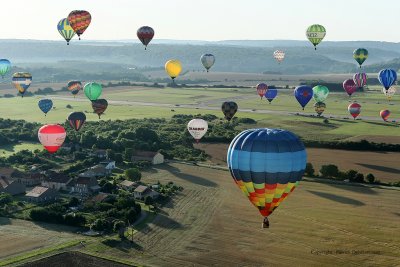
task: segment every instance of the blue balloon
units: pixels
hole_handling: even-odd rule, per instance
[[[269,87],[267,91],[264,96],[265,96],[265,97],[269,102],[270,104],[272,100],[277,96],[278,92],[278,90],[277,89],[273,87]]]
[[[304,108],[311,99],[313,96],[313,92],[312,88],[308,86],[302,85],[303,86],[299,86],[294,90],[294,94],[298,102],[299,102],[303,109],[304,111]]]
[[[50,111],[53,106],[53,104],[52,100],[48,99],[41,99],[38,103],[38,105],[41,110],[41,111],[45,113],[45,115]]]
[[[378,77],[379,81],[386,90],[387,90],[396,82],[397,78],[397,74],[395,70],[391,69],[384,69],[379,72]]]

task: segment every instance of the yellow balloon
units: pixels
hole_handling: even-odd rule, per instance
[[[174,79],[179,76],[180,72],[181,72],[182,68],[181,64],[179,60],[170,60],[166,62],[165,66],[165,70],[169,76],[173,79]]]

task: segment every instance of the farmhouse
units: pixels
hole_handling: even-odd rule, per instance
[[[148,161],[155,165],[164,163],[164,157],[161,153],[157,152],[147,151],[135,151],[132,157],[132,162],[143,161]]]
[[[158,198],[159,194],[158,192],[154,191],[148,187],[147,186],[139,185],[134,191],[134,198],[137,199],[143,200],[147,197],[149,196],[154,199]]]
[[[120,185],[121,188],[128,191],[134,190],[138,185],[137,183],[132,181],[126,180],[125,180],[121,182]]]
[[[17,171],[12,174],[12,179],[17,182],[26,186],[30,187],[38,185],[40,185],[42,180],[42,176],[39,172],[29,173],[24,173]]]
[[[87,203],[90,203],[95,204],[104,202],[105,200],[111,196],[111,194],[105,193],[100,192],[100,193],[94,196],[88,200],[87,199]]]
[[[106,160],[99,163],[99,164],[105,167],[105,169],[108,171],[109,175],[112,171],[112,170],[116,168],[116,162],[112,160]]]
[[[45,202],[52,201],[56,200],[58,196],[58,192],[54,189],[45,187],[38,186],[34,188],[25,195],[26,199],[31,202]]]
[[[6,193],[12,195],[25,194],[26,188],[26,186],[15,181],[11,181],[6,178],[0,178],[0,193]]]
[[[78,193],[84,195],[97,192],[100,190],[97,180],[95,177],[79,177],[75,180],[71,181],[68,185],[71,189],[71,193]]]
[[[84,172],[79,174],[79,177],[85,177],[90,178],[94,177],[97,178],[104,177],[110,174],[111,173],[109,170],[108,171],[104,165],[99,164],[91,168]]]
[[[41,183],[42,186],[54,189],[58,191],[61,190],[67,190],[67,185],[71,182],[72,178],[62,173],[53,172],[49,172]]]

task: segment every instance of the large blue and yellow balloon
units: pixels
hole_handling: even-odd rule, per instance
[[[18,91],[21,94],[22,98],[24,94],[29,87],[32,81],[32,76],[30,73],[24,72],[16,72],[18,73],[14,73],[12,78],[12,82],[14,86]]]
[[[227,163],[231,174],[235,182],[250,201],[259,211],[263,217],[269,216],[281,203],[297,186],[303,175],[305,170],[307,159],[306,151],[304,146],[297,136],[288,131],[280,129],[274,129],[262,128],[260,129],[252,129],[243,131],[232,140],[227,153]]]

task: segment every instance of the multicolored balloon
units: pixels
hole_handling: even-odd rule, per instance
[[[343,82],[343,87],[345,91],[346,91],[349,96],[351,96],[355,91],[356,93],[357,87],[357,86],[353,80],[354,79],[348,79]]]
[[[279,64],[284,60],[285,56],[285,52],[281,50],[276,50],[275,52],[274,50],[273,56],[275,59],[276,60],[277,60]]]
[[[52,109],[53,105],[53,103],[51,99],[41,99],[40,101],[39,99],[38,105],[40,109],[44,114],[45,112],[45,116],[46,116],[48,112]]]
[[[169,76],[170,76],[174,83],[174,79],[177,77],[178,77],[182,70],[182,66],[180,61],[178,60],[170,60],[165,63],[165,70]]]
[[[229,121],[233,118],[236,113],[238,109],[238,105],[235,102],[229,101],[222,103],[221,109],[224,115],[225,119],[227,119]]]
[[[295,97],[299,103],[302,107],[303,111],[304,109],[304,108],[311,99],[313,96],[313,90],[311,87],[304,85],[303,85],[295,88],[294,93]]]
[[[272,102],[275,97],[276,99],[277,93],[278,95],[278,90],[274,87],[269,87],[264,96],[269,102],[271,105],[271,101]]]
[[[313,97],[316,102],[324,102],[328,96],[329,94],[329,89],[325,86],[319,85],[317,85],[312,88],[313,92]]]
[[[188,123],[187,128],[189,132],[193,137],[196,141],[198,143],[201,138],[205,135],[208,129],[208,122],[202,119],[193,119]]]
[[[92,101],[92,106],[94,113],[96,113],[99,117],[100,120],[101,116],[107,108],[108,106],[108,101],[104,99],[97,99]]]
[[[351,114],[354,119],[356,119],[359,115],[361,112],[361,105],[357,103],[352,103],[348,106],[348,110],[350,114]]]
[[[312,25],[307,28],[306,35],[309,41],[314,45],[316,51],[316,46],[322,41],[326,34],[326,30],[325,30],[324,26],[317,24],[313,24],[315,25]]]
[[[353,75],[353,80],[357,87],[359,88],[363,88],[367,83],[367,78],[368,78],[366,73],[357,73]]]
[[[232,141],[228,149],[227,156],[227,164],[234,181],[254,206],[258,209],[262,216],[267,217],[273,212],[298,185],[304,173],[307,161],[307,156],[305,148],[303,144],[298,137],[289,131],[280,129],[254,129],[246,130],[237,135]]]
[[[395,70],[391,69],[384,69],[379,72],[378,77],[379,81],[386,90],[387,90],[393,85],[394,85],[397,80],[397,74]]]
[[[79,131],[82,127],[86,120],[86,115],[82,112],[71,112],[68,117],[68,121],[70,125],[75,131]]]
[[[263,83],[259,83],[258,85],[257,83],[256,89],[258,94],[261,98],[262,100],[262,98],[265,94],[267,92],[268,88],[267,84]]]
[[[21,95],[22,98],[24,94],[29,87],[32,82],[32,76],[30,73],[24,72],[16,72],[18,73],[14,73],[12,78],[12,82],[14,86],[18,91]]]
[[[383,95],[384,94],[387,98],[388,100],[392,100],[391,99],[396,92],[396,88],[393,86],[392,86],[387,90],[384,88],[382,88]]]
[[[145,51],[147,48],[147,46],[153,38],[154,36],[154,32],[153,28],[152,28],[148,26],[141,26],[137,31],[137,36],[144,46],[145,46]]]
[[[380,113],[381,118],[386,122],[391,113],[389,110],[381,110]]]
[[[86,96],[89,100],[93,101],[98,99],[102,93],[102,85],[95,82],[91,82],[84,85],[84,92]]]
[[[209,69],[213,66],[215,62],[215,58],[214,55],[210,54],[203,54],[200,59],[201,62],[204,67],[206,68],[207,72],[209,72]]]
[[[358,63],[360,68],[363,63],[368,57],[368,50],[364,48],[359,48],[353,51],[353,57]]]
[[[67,18],[64,18],[59,21],[57,25],[57,29],[62,37],[67,41],[67,45],[69,45],[70,40],[74,37],[75,33],[75,32],[71,26]]]
[[[322,102],[316,102],[314,105],[315,110],[319,117],[320,115],[321,117],[321,114],[325,111],[326,107],[326,104]]]
[[[82,91],[82,83],[79,81],[75,81],[76,80],[72,81],[69,81],[67,85],[68,90],[74,95],[74,97],[78,94],[81,89]]]
[[[88,11],[82,10],[75,10],[71,12],[70,13],[67,18],[70,25],[79,38],[80,41],[80,37],[85,31],[87,29],[91,22],[91,15]]]
[[[38,132],[38,137],[40,142],[48,152],[52,154],[56,152],[62,145],[63,144],[66,137],[66,132],[64,128],[60,125],[56,124],[49,124],[41,127]]]
[[[11,70],[11,62],[9,60],[5,59],[0,59],[0,74],[4,80],[4,76]]]

